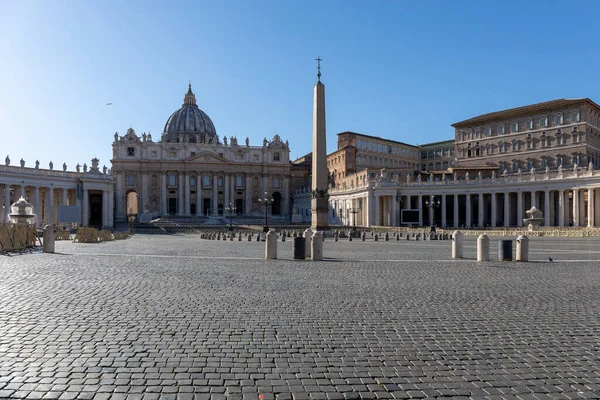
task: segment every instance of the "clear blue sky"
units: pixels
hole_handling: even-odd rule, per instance
[[[113,135],[132,126],[138,133],[151,132],[157,140],[170,114],[180,107],[190,79],[199,105],[212,119],[220,136],[237,136],[242,142],[247,135],[254,146],[276,134],[290,141],[293,159],[311,151],[312,89],[316,79],[316,56],[322,56],[322,79],[326,86],[328,151],[335,149],[336,133],[350,130],[416,144],[453,138],[450,124],[482,113],[564,97],[587,97],[600,102],[598,36],[597,31],[600,2],[528,1],[322,1],[262,0],[166,2],[136,1],[4,1],[0,15],[0,118],[0,161],[8,154],[15,165],[22,156],[30,167],[37,158],[45,168],[52,159],[57,169],[66,161],[70,170],[96,156],[110,167]]]

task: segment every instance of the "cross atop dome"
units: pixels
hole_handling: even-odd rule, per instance
[[[183,106],[196,106],[196,99],[194,93],[192,92],[191,85],[191,80],[189,83],[188,91],[186,94],[184,98],[184,102]]]

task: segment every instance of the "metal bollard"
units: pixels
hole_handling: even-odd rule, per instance
[[[529,261],[529,256],[528,258],[529,252],[529,241],[528,237],[524,235],[520,235],[517,239],[516,250],[516,261],[521,261],[525,262]]]
[[[385,234],[385,241],[389,241],[389,234],[387,231]]]
[[[293,252],[293,259],[305,259],[305,240],[302,236],[298,236],[293,238],[293,244],[292,248]]]
[[[334,241],[337,242],[338,240],[338,236],[337,232],[334,236]]]
[[[43,252],[46,253],[54,253],[55,251],[55,236],[54,227],[50,224],[45,226],[43,234]]]
[[[268,233],[266,233],[265,250],[265,259],[277,259],[277,235],[274,229],[270,229]]]
[[[374,241],[378,241],[379,239],[379,235],[375,235],[374,237]]]
[[[309,259],[311,258],[311,249],[312,247],[311,242],[313,233],[314,233],[311,228],[307,228],[304,232],[305,246],[305,257]]]
[[[311,249],[312,257],[311,257],[313,261],[321,261],[323,258],[323,233],[319,231],[313,233],[312,238]]]
[[[366,238],[366,234],[364,231],[361,236],[361,240],[364,242]]]
[[[352,235],[354,234],[350,233],[348,236],[348,241],[352,241],[353,240]]]
[[[463,235],[461,231],[455,231],[452,235],[452,258],[455,259],[459,258],[463,258]]]
[[[488,261],[490,260],[489,249],[489,237],[485,234],[483,234],[478,237],[477,242],[477,261]]]
[[[286,235],[284,234],[282,234],[282,240],[280,241],[285,242],[286,240]]]

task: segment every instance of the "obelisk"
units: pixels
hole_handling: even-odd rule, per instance
[[[318,62],[318,81],[314,87],[313,122],[312,178],[311,220],[311,228],[313,232],[320,231],[329,230],[328,221],[328,172],[326,160],[326,128],[325,105],[325,89],[323,84],[320,80],[321,75],[320,68],[320,57],[316,59]]]

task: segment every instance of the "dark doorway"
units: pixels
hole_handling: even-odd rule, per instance
[[[223,204],[218,204],[218,215],[222,216],[224,212]]]
[[[235,200],[236,213],[239,215],[242,214],[244,214],[244,203],[243,199],[239,199],[239,198]]]
[[[102,227],[102,194],[89,194],[89,220],[88,225],[95,227]]]
[[[192,215],[196,215],[196,204],[194,203],[190,205],[190,211]]]
[[[168,211],[169,215],[175,215],[177,212],[177,199],[175,198],[169,198],[168,201]]]
[[[205,216],[209,214],[211,206],[211,202],[210,198],[204,198],[203,201],[203,213]]]
[[[272,215],[281,215],[281,203],[282,197],[280,193],[278,192],[274,192],[272,196],[273,200],[272,211]]]

